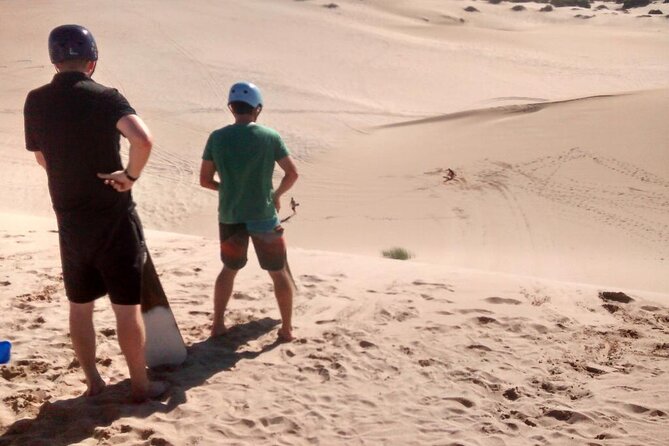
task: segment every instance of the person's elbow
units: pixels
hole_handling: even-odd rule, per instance
[[[138,149],[144,152],[150,153],[153,147],[153,139],[151,135],[147,133],[148,134],[144,134],[132,141],[132,145]]]
[[[153,139],[150,131],[141,118],[136,115],[126,115],[119,120],[116,126],[120,133],[127,138],[132,148],[149,154],[153,146]]]
[[[291,183],[295,183],[298,180],[299,176],[297,169],[292,169],[287,172],[286,173]]]

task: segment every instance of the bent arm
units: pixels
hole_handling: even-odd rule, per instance
[[[130,143],[128,163],[125,170],[121,170],[109,173],[98,173],[98,177],[105,180],[105,184],[109,185],[119,192],[125,192],[131,189],[136,179],[140,177],[141,173],[149,158],[153,143],[151,135],[147,126],[137,115],[126,115],[119,119],[116,125],[117,129],[127,138]]]
[[[129,161],[126,170],[129,175],[137,179],[140,176],[143,169],[148,161],[153,144],[152,137],[148,128],[141,118],[136,115],[127,115],[118,120],[116,127],[128,140],[130,144],[129,153]]]
[[[277,161],[278,164],[284,172],[284,176],[281,181],[278,188],[275,190],[274,195],[275,203],[279,200],[282,195],[290,189],[294,185],[297,180],[299,176],[295,165],[290,156],[286,156]]]
[[[200,175],[200,185],[205,188],[213,190],[218,191],[219,186],[219,182],[215,180],[216,167],[214,162],[207,160],[203,160],[201,164]]]

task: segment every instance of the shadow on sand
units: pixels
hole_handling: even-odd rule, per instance
[[[80,442],[91,437],[101,440],[107,438],[111,434],[104,429],[120,418],[146,418],[155,413],[168,413],[187,401],[186,391],[200,385],[217,373],[231,369],[240,359],[253,359],[281,344],[278,340],[264,346],[260,350],[237,352],[240,347],[272,330],[280,321],[268,318],[236,325],[225,337],[204,340],[189,347],[187,360],[180,367],[165,367],[151,371],[152,378],[169,381],[172,385],[161,401],[152,401],[142,404],[131,404],[129,400],[130,384],[128,379],[116,384],[107,386],[103,393],[91,398],[79,397],[51,402],[45,402],[35,418],[17,420],[0,438],[0,446],[62,446]]]

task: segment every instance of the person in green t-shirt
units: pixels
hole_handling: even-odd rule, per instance
[[[214,315],[211,336],[215,337],[227,333],[223,315],[232,293],[236,273],[246,265],[249,237],[252,241],[261,267],[267,270],[272,280],[282,320],[278,335],[281,341],[293,341],[291,318],[292,314],[293,284],[286,267],[286,245],[278,216],[282,195],[294,185],[298,177],[297,170],[282,139],[276,131],[255,123],[264,106],[259,88],[252,83],[243,82],[232,85],[229,93],[228,106],[236,122],[212,132],[208,139],[202,158],[200,181],[202,187],[219,192],[219,229],[223,267],[215,282],[214,301]],[[285,173],[277,189],[273,189],[272,176],[276,162]]]

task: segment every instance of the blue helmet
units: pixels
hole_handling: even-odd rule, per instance
[[[98,52],[96,43],[90,31],[84,27],[77,25],[62,25],[52,30],[49,36],[48,43],[51,62],[55,64],[70,60],[78,59],[82,60],[95,61],[98,59]]]
[[[262,106],[263,102],[260,90],[255,84],[247,82],[240,82],[234,84],[231,88],[229,93],[228,104],[239,101],[246,103],[254,107]]]

